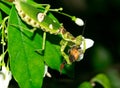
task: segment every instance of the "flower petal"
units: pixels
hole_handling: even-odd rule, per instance
[[[82,37],[84,41],[82,41],[82,44],[80,46],[83,51],[93,46],[94,42],[93,40],[86,38],[85,40],[84,37]]]
[[[86,49],[87,49],[93,46],[94,42],[93,40],[89,39],[86,38],[85,41],[86,45]]]
[[[49,66],[45,65],[45,68],[43,77],[47,76],[51,78],[52,77],[50,73],[48,71],[48,67]]]
[[[84,55],[85,54],[80,54],[78,59],[75,61],[79,61],[83,59]]]
[[[2,70],[0,72],[0,88],[8,88],[9,83],[12,77],[12,75],[8,68],[4,66],[2,66]]]
[[[44,73],[43,77],[45,77],[46,74],[48,70],[48,66],[46,64],[45,66]]]

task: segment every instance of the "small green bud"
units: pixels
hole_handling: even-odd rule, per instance
[[[74,16],[73,15],[72,20],[76,22],[75,23],[79,26],[83,26],[84,24],[83,20],[79,18],[77,18]]]

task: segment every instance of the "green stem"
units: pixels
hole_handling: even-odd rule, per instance
[[[2,65],[6,64],[4,62],[4,58],[7,51],[6,49],[6,52],[4,47],[5,45],[5,39],[4,41],[5,37],[6,24],[5,22],[8,20],[8,16],[4,18],[2,24],[1,23],[2,35],[1,43],[2,45],[2,52],[1,59],[2,57],[1,61]]]

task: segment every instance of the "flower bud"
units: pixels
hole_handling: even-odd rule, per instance
[[[83,26],[84,24],[83,20],[79,18],[76,18],[75,23],[79,26]]]
[[[72,20],[79,26],[83,26],[84,24],[83,20],[79,18],[77,18],[74,16],[73,15]]]

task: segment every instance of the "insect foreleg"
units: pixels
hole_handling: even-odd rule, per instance
[[[49,10],[50,9],[50,5],[48,4],[45,8],[44,14],[46,15],[46,14]]]
[[[69,61],[69,57],[64,51],[68,43],[67,41],[63,40],[62,39],[60,43],[61,47],[61,53],[65,60],[66,60],[67,64],[71,64],[70,59]]]
[[[46,9],[44,8],[51,5],[48,4],[39,4],[35,2],[31,1],[27,1],[27,3],[29,3],[33,6],[37,8],[44,9]],[[56,9],[47,9],[50,11],[57,11],[55,12],[63,10],[63,8],[60,8]]]
[[[49,5],[50,4],[39,4],[33,1],[28,0],[27,2],[26,0],[26,3],[31,4],[33,6],[37,8],[40,8],[45,9],[43,8]]]

